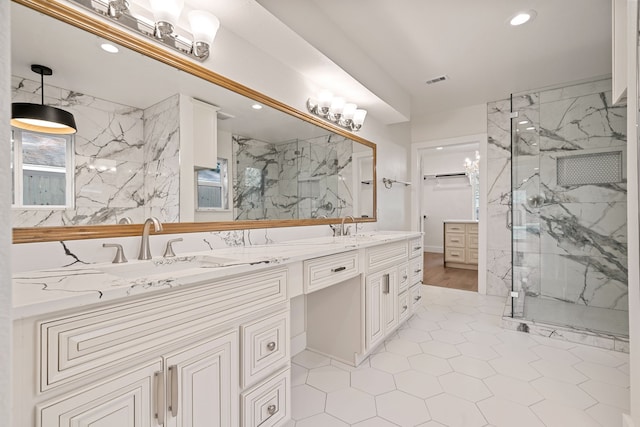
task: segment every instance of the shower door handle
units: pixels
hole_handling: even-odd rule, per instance
[[[507,229],[511,230],[512,228],[512,211],[513,210],[509,209],[506,214],[506,225]]]

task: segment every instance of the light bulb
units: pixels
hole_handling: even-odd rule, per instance
[[[213,42],[220,25],[219,19],[214,15],[208,12],[200,10],[189,11],[188,18],[193,36],[195,42],[207,43],[210,47]]]
[[[362,109],[357,109],[354,113],[353,117],[353,121],[355,125],[360,126],[362,125],[366,116],[367,112],[366,110]]]
[[[344,119],[348,120],[352,120],[354,116],[354,114],[357,108],[357,105],[352,103],[345,103],[343,111],[343,115]]]
[[[343,109],[345,105],[345,99],[340,97],[336,97],[332,99],[330,109],[331,113],[336,114],[342,114]]]
[[[176,25],[178,21],[181,12],[184,5],[184,0],[150,0],[150,5],[153,12],[155,21],[168,23],[172,25]]]

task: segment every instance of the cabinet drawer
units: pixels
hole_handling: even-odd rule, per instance
[[[478,250],[476,249],[471,249],[469,250],[468,251],[468,255],[467,262],[470,263],[477,264],[478,262]]]
[[[465,224],[463,223],[445,223],[445,233],[451,233],[449,232],[456,233],[465,233],[466,229]]]
[[[466,232],[470,234],[478,234],[478,224],[476,223],[466,224]]]
[[[399,295],[398,300],[399,318],[399,322],[401,323],[408,318],[411,312],[412,304],[410,301],[410,291],[408,290]]]
[[[36,410],[38,427],[47,427],[112,426],[141,426],[145,427],[157,425],[154,412],[157,405],[154,399],[163,377],[162,370],[162,362],[159,358],[148,364],[127,372],[120,376],[64,396],[59,399],[38,405]]]
[[[449,248],[450,247],[457,247],[464,248],[466,242],[465,238],[465,234],[457,233],[446,233],[445,236],[445,247]]]
[[[411,239],[408,241],[408,245],[409,257],[411,258],[423,255],[422,238],[413,238],[415,239]]]
[[[403,263],[398,269],[399,279],[398,277],[399,283],[399,292],[403,292],[409,288],[410,281],[411,276],[408,263]]]
[[[359,274],[358,251],[351,251],[314,259],[303,262],[304,274],[304,292],[309,293],[332,285],[353,277]]]
[[[178,340],[201,335],[212,328],[287,300],[287,271],[284,267],[239,277],[190,287],[156,297],[130,303],[114,304],[102,309],[82,312],[76,315],[62,317],[40,322],[41,391],[73,380],[78,376],[98,371],[111,366],[117,366],[125,361]]]
[[[445,261],[451,262],[455,262],[464,263],[466,259],[465,256],[465,250],[460,248],[446,248],[445,253]]]
[[[411,260],[409,265],[410,281],[409,286],[419,282],[423,280],[423,258],[416,258]]]
[[[280,425],[290,417],[290,370],[287,368],[268,380],[241,394],[242,416],[241,427],[267,427]]]
[[[406,261],[408,257],[408,246],[406,241],[401,241],[388,244],[381,246],[366,249],[366,264],[367,272],[371,272]]]
[[[289,357],[289,319],[288,312],[282,312],[273,316],[241,326],[242,347],[241,386],[246,387],[267,376],[277,368],[285,364]]]
[[[467,248],[471,248],[474,249],[478,248],[478,234],[468,234],[467,237],[468,241],[467,244]]]
[[[421,304],[422,296],[422,287],[421,283],[416,285],[412,286],[409,291],[410,297],[409,296],[410,302],[411,307],[412,305],[412,311],[415,311],[416,307],[420,305]]]

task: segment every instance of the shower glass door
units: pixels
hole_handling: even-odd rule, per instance
[[[611,80],[607,79],[567,87],[515,95],[511,99],[512,114],[511,123],[512,178],[511,209],[513,274],[512,288],[514,292],[512,316],[534,322],[620,336],[628,336],[626,208],[626,106],[611,104]]]

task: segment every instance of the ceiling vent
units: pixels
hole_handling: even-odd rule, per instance
[[[445,81],[449,79],[450,78],[446,75],[441,75],[428,80],[426,82],[427,85],[431,85]]]

